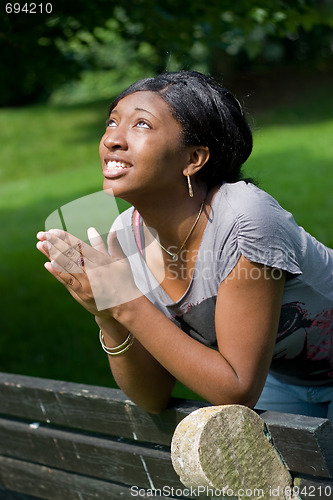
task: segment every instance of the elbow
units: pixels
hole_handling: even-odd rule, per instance
[[[262,388],[258,388],[256,384],[242,383],[239,379],[238,382],[231,391],[227,395],[223,389],[220,394],[216,397],[212,398],[211,404],[216,405],[239,405],[248,407],[252,409],[254,408],[261,394]]]
[[[263,387],[262,380],[258,377],[253,377],[243,376],[238,379],[238,383],[236,389],[236,393],[235,395],[237,399],[236,403],[241,405],[246,406],[252,409],[254,408],[261,394]]]
[[[251,385],[246,387],[243,392],[242,397],[242,403],[239,403],[252,409],[255,407],[260,397],[261,393],[263,389],[263,385],[258,381],[257,382],[253,382]]]
[[[143,410],[150,414],[155,415],[159,415],[164,412],[163,411],[167,409],[168,405],[159,405],[154,404],[150,405],[137,405]]]
[[[252,410],[254,408],[259,398],[261,393],[261,389],[259,390],[255,387],[250,387],[250,388],[242,390],[240,393],[235,404],[239,404],[248,407]]]
[[[248,407],[252,409],[254,408],[260,396],[261,391],[259,390],[258,392],[257,388],[252,386],[253,387],[245,387],[238,392],[235,398],[235,403],[233,404],[237,404]]]
[[[154,408],[152,409],[146,409],[147,412],[152,415],[161,415],[166,408],[157,408],[159,409]]]
[[[146,401],[142,400],[138,401],[134,399],[132,399],[133,403],[146,412],[153,415],[159,415],[165,410],[169,407],[170,398],[166,399],[150,399]]]
[[[254,398],[245,394],[242,396],[238,395],[238,396],[226,398],[218,398],[209,402],[213,405],[219,406],[228,405],[238,405],[245,406],[251,409],[253,409],[255,406],[259,398]]]
[[[254,408],[259,398],[260,397],[247,397],[249,398],[244,398],[242,403],[238,403],[249,408],[252,409]]]

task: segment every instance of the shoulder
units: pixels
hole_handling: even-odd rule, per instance
[[[285,212],[276,200],[269,194],[253,184],[242,181],[234,183],[227,183],[222,185],[219,191],[220,197],[223,198],[225,203],[227,203],[231,210],[237,215],[244,213],[251,213],[259,215],[264,215],[263,211],[271,208],[281,212]]]
[[[276,226],[281,226],[286,231],[295,231],[298,227],[291,213],[281,207],[277,200],[269,194],[251,183],[242,181],[232,184],[224,184],[219,191],[220,203],[224,203],[224,213],[235,220],[240,230],[257,230],[259,234],[266,233],[274,233]]]
[[[252,184],[241,181],[233,184],[223,184],[219,190],[215,213],[220,222],[219,227],[223,228],[221,247],[227,256],[234,255],[238,257],[242,254],[250,261],[265,265],[282,269],[294,274],[300,274],[299,262],[302,256],[302,238],[301,229],[296,223],[292,215],[281,207],[274,198],[264,191]]]

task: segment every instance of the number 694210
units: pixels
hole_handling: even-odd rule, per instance
[[[18,13],[31,14],[44,13],[48,14],[52,13],[53,7],[52,3],[27,3],[21,4],[17,2],[13,3],[6,3],[5,9],[7,14],[20,14]]]

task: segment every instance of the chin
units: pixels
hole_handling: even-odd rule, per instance
[[[115,190],[109,187],[110,186],[105,186],[105,183],[103,186],[103,190],[107,195],[112,197],[116,197],[116,195],[114,191]]]
[[[108,179],[104,179],[103,186],[103,191],[104,191],[106,195],[113,197],[122,199],[131,203],[128,199],[128,195],[131,198],[130,194],[128,189],[124,189],[124,187],[121,188],[114,180],[110,182],[110,180]]]
[[[123,190],[118,188],[120,187],[116,185],[118,184],[110,179],[104,178],[103,185],[103,191],[108,195],[112,197],[121,197],[121,193]]]

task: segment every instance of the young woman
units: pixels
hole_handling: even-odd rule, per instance
[[[167,406],[176,378],[212,404],[236,403],[255,407],[261,394],[258,407],[333,418],[333,252],[306,233],[276,201],[249,181],[241,180],[241,167],[252,151],[252,135],[240,105],[233,95],[210,78],[196,72],[178,72],[142,80],[129,87],[112,103],[105,133],[99,146],[104,182],[103,188],[108,194],[128,201],[133,206],[118,217],[109,235],[107,251],[102,239],[92,227],[87,231],[92,247],[59,229],[39,233],[37,246],[50,260],[44,265],[96,319],[103,348],[107,352],[113,376],[121,389],[136,403],[150,412],[159,412]]]

